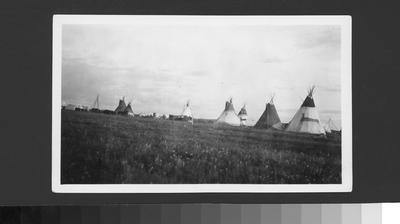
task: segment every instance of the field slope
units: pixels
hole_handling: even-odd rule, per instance
[[[341,155],[340,140],[297,134],[250,128],[218,126],[208,123],[196,123],[192,125],[186,122],[117,116],[84,112],[62,111],[61,164],[61,184],[117,184],[162,183],[166,184],[191,183],[237,183],[268,184],[341,184]]]

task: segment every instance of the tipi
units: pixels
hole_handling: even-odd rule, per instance
[[[119,102],[118,106],[115,110],[116,115],[117,114],[124,113],[124,112],[126,109],[125,99],[123,96],[123,98],[119,100]]]
[[[332,131],[339,131],[339,130],[333,122],[331,118],[329,118],[329,119],[324,125],[324,129],[326,133],[332,133]]]
[[[193,125],[193,119],[192,112],[190,107],[190,103],[188,100],[187,103],[185,105],[181,115],[183,120],[191,122]]]
[[[99,96],[98,94],[90,110],[92,112],[99,113],[101,112],[99,104]]]
[[[238,115],[238,116],[240,119],[240,124],[241,126],[245,126],[247,121],[247,113],[246,106],[244,103],[244,105],[241,109]]]
[[[267,129],[273,127],[274,125],[281,124],[281,121],[278,114],[273,101],[274,97],[271,97],[270,101],[266,104],[266,107],[263,113],[257,122],[254,127],[256,128],[260,128]]]
[[[232,101],[232,97],[230,100],[231,101],[226,101],[225,108],[224,110],[218,118],[217,117],[216,123],[224,124],[228,124],[234,126],[240,126],[240,119],[235,112]]]
[[[192,117],[192,112],[190,107],[190,103],[188,100],[184,107],[183,111],[181,115],[185,117],[192,118],[193,116]]]
[[[129,102],[124,111],[124,114],[131,116],[134,116],[133,109],[132,111],[131,103]]]
[[[184,106],[182,113],[179,115],[174,115],[170,114],[168,118],[171,120],[183,121],[187,121],[193,124],[193,119],[192,112],[191,110],[189,101],[187,101],[187,102]]]
[[[319,115],[316,109],[313,98],[313,92],[315,87],[313,86],[309,91],[307,96],[300,108],[296,113],[290,122],[286,130],[287,131],[295,132],[299,132],[315,134],[326,134],[325,131],[320,122]]]

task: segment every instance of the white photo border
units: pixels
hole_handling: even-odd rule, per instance
[[[351,16],[347,15],[327,16],[211,16],[184,16],[120,15],[53,15],[53,23],[52,94],[52,192],[57,193],[294,193],[317,192],[352,192],[352,187],[352,94],[352,30]],[[342,157],[341,184],[61,184],[61,95],[62,91],[61,78],[62,56],[62,24],[113,24],[117,25],[128,24],[192,24],[196,22],[208,23],[212,25],[218,24],[253,25],[339,25],[341,29],[341,98],[342,120],[342,144],[341,153]]]

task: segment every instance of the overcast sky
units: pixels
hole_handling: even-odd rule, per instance
[[[340,78],[340,26],[312,26],[220,25],[216,26],[194,25],[63,25],[62,34],[62,101],[67,103],[91,105],[99,93],[101,108],[116,109],[120,97],[125,96],[127,102],[132,101],[134,113],[180,114],[187,99],[191,101],[194,117],[216,119],[222,111],[226,101],[232,96],[236,112],[246,103],[250,123],[255,123],[265,108],[265,104],[271,95],[275,93],[275,104],[282,121],[288,122],[302,103],[310,86],[316,85],[314,99],[323,122],[330,118],[340,127],[341,112],[340,95],[341,91]]]

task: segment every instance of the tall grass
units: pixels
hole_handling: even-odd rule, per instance
[[[341,156],[340,141],[306,135],[302,135],[249,128],[216,126],[212,124],[204,123],[191,124],[179,121],[159,120],[135,118],[82,112],[62,111],[61,175],[63,184],[144,184],[155,183],[159,184],[196,183],[231,183],[274,184],[332,184],[341,182]]]

